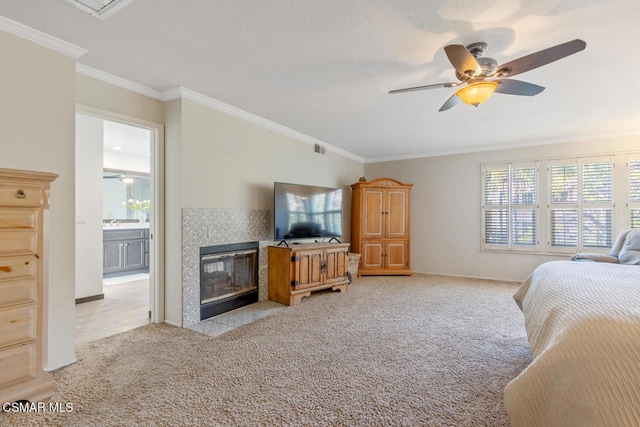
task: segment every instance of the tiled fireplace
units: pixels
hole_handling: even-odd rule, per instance
[[[267,246],[273,243],[270,239],[271,225],[270,210],[220,209],[186,208],[182,210],[183,285],[183,326],[188,327],[201,322],[201,308],[203,299],[201,293],[201,264],[202,252],[207,252],[207,248],[225,246],[236,249],[252,242],[257,244],[258,265],[257,270],[258,290],[257,301],[268,301],[267,279],[268,281]],[[206,267],[211,270],[209,280],[216,276],[212,270],[218,269],[231,268],[223,263]],[[211,305],[220,300],[217,296],[209,295],[206,299]],[[220,290],[227,286],[231,288],[239,284],[220,284]],[[239,294],[251,292],[237,290]],[[238,283],[245,279],[237,278]]]

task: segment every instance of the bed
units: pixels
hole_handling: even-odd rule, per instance
[[[533,358],[532,363],[505,388],[504,401],[513,426],[640,426],[640,266],[593,262],[553,261],[541,265],[524,281],[514,296],[524,315],[526,330]]]

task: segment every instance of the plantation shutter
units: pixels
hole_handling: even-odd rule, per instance
[[[483,165],[483,247],[489,249],[516,250],[524,250],[528,251],[537,250],[538,239],[537,234],[538,207],[537,203],[537,162],[516,164]]]
[[[578,221],[578,194],[579,190],[578,181],[578,169],[577,160],[568,160],[566,161],[554,161],[549,163],[549,183],[550,187],[549,194],[550,199],[549,204],[550,236],[549,243],[551,247],[560,248],[576,248],[578,245],[579,226]]]
[[[582,246],[588,248],[608,248],[612,247],[613,225],[613,164],[610,158],[603,160],[588,160],[582,162]]]
[[[511,242],[512,246],[536,246],[537,242],[537,193],[536,189],[537,185],[537,168],[534,164],[529,166],[511,167]]]
[[[483,240],[486,245],[498,245],[507,248],[509,236],[509,168],[505,165],[487,169],[483,172],[484,178],[484,201],[483,205],[484,219],[484,236]]]
[[[628,162],[629,178],[629,196],[628,200],[629,218],[629,223],[631,228],[640,228],[640,155],[629,156]]]
[[[613,231],[613,160],[611,156],[605,157],[549,161],[549,220],[550,224],[549,237],[549,243],[552,251],[559,252],[569,252],[586,248],[608,248],[612,247]]]

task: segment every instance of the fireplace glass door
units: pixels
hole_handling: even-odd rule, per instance
[[[257,250],[248,250],[244,251],[206,255],[201,257],[201,305],[235,296],[257,290],[257,284],[255,283],[256,271],[256,264]]]

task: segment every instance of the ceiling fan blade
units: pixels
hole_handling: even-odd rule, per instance
[[[459,74],[473,76],[481,74],[482,69],[476,59],[464,45],[448,45],[444,47],[445,52],[451,63]]]
[[[401,93],[413,91],[426,90],[426,89],[454,87],[458,86],[462,83],[454,82],[444,83],[427,85],[407,88],[392,90],[388,92],[390,94]]]
[[[439,110],[439,112],[445,111],[451,109],[456,105],[462,100],[455,94],[454,94],[445,102]]]
[[[538,94],[546,88],[544,87],[522,81],[511,79],[505,79],[500,81],[500,86],[494,91],[497,93],[526,96],[533,96]]]
[[[582,40],[577,39],[552,47],[527,55],[504,64],[498,67],[495,76],[501,76],[501,73],[506,72],[505,76],[513,76],[536,68],[558,60],[583,50],[585,49],[586,43]]]

